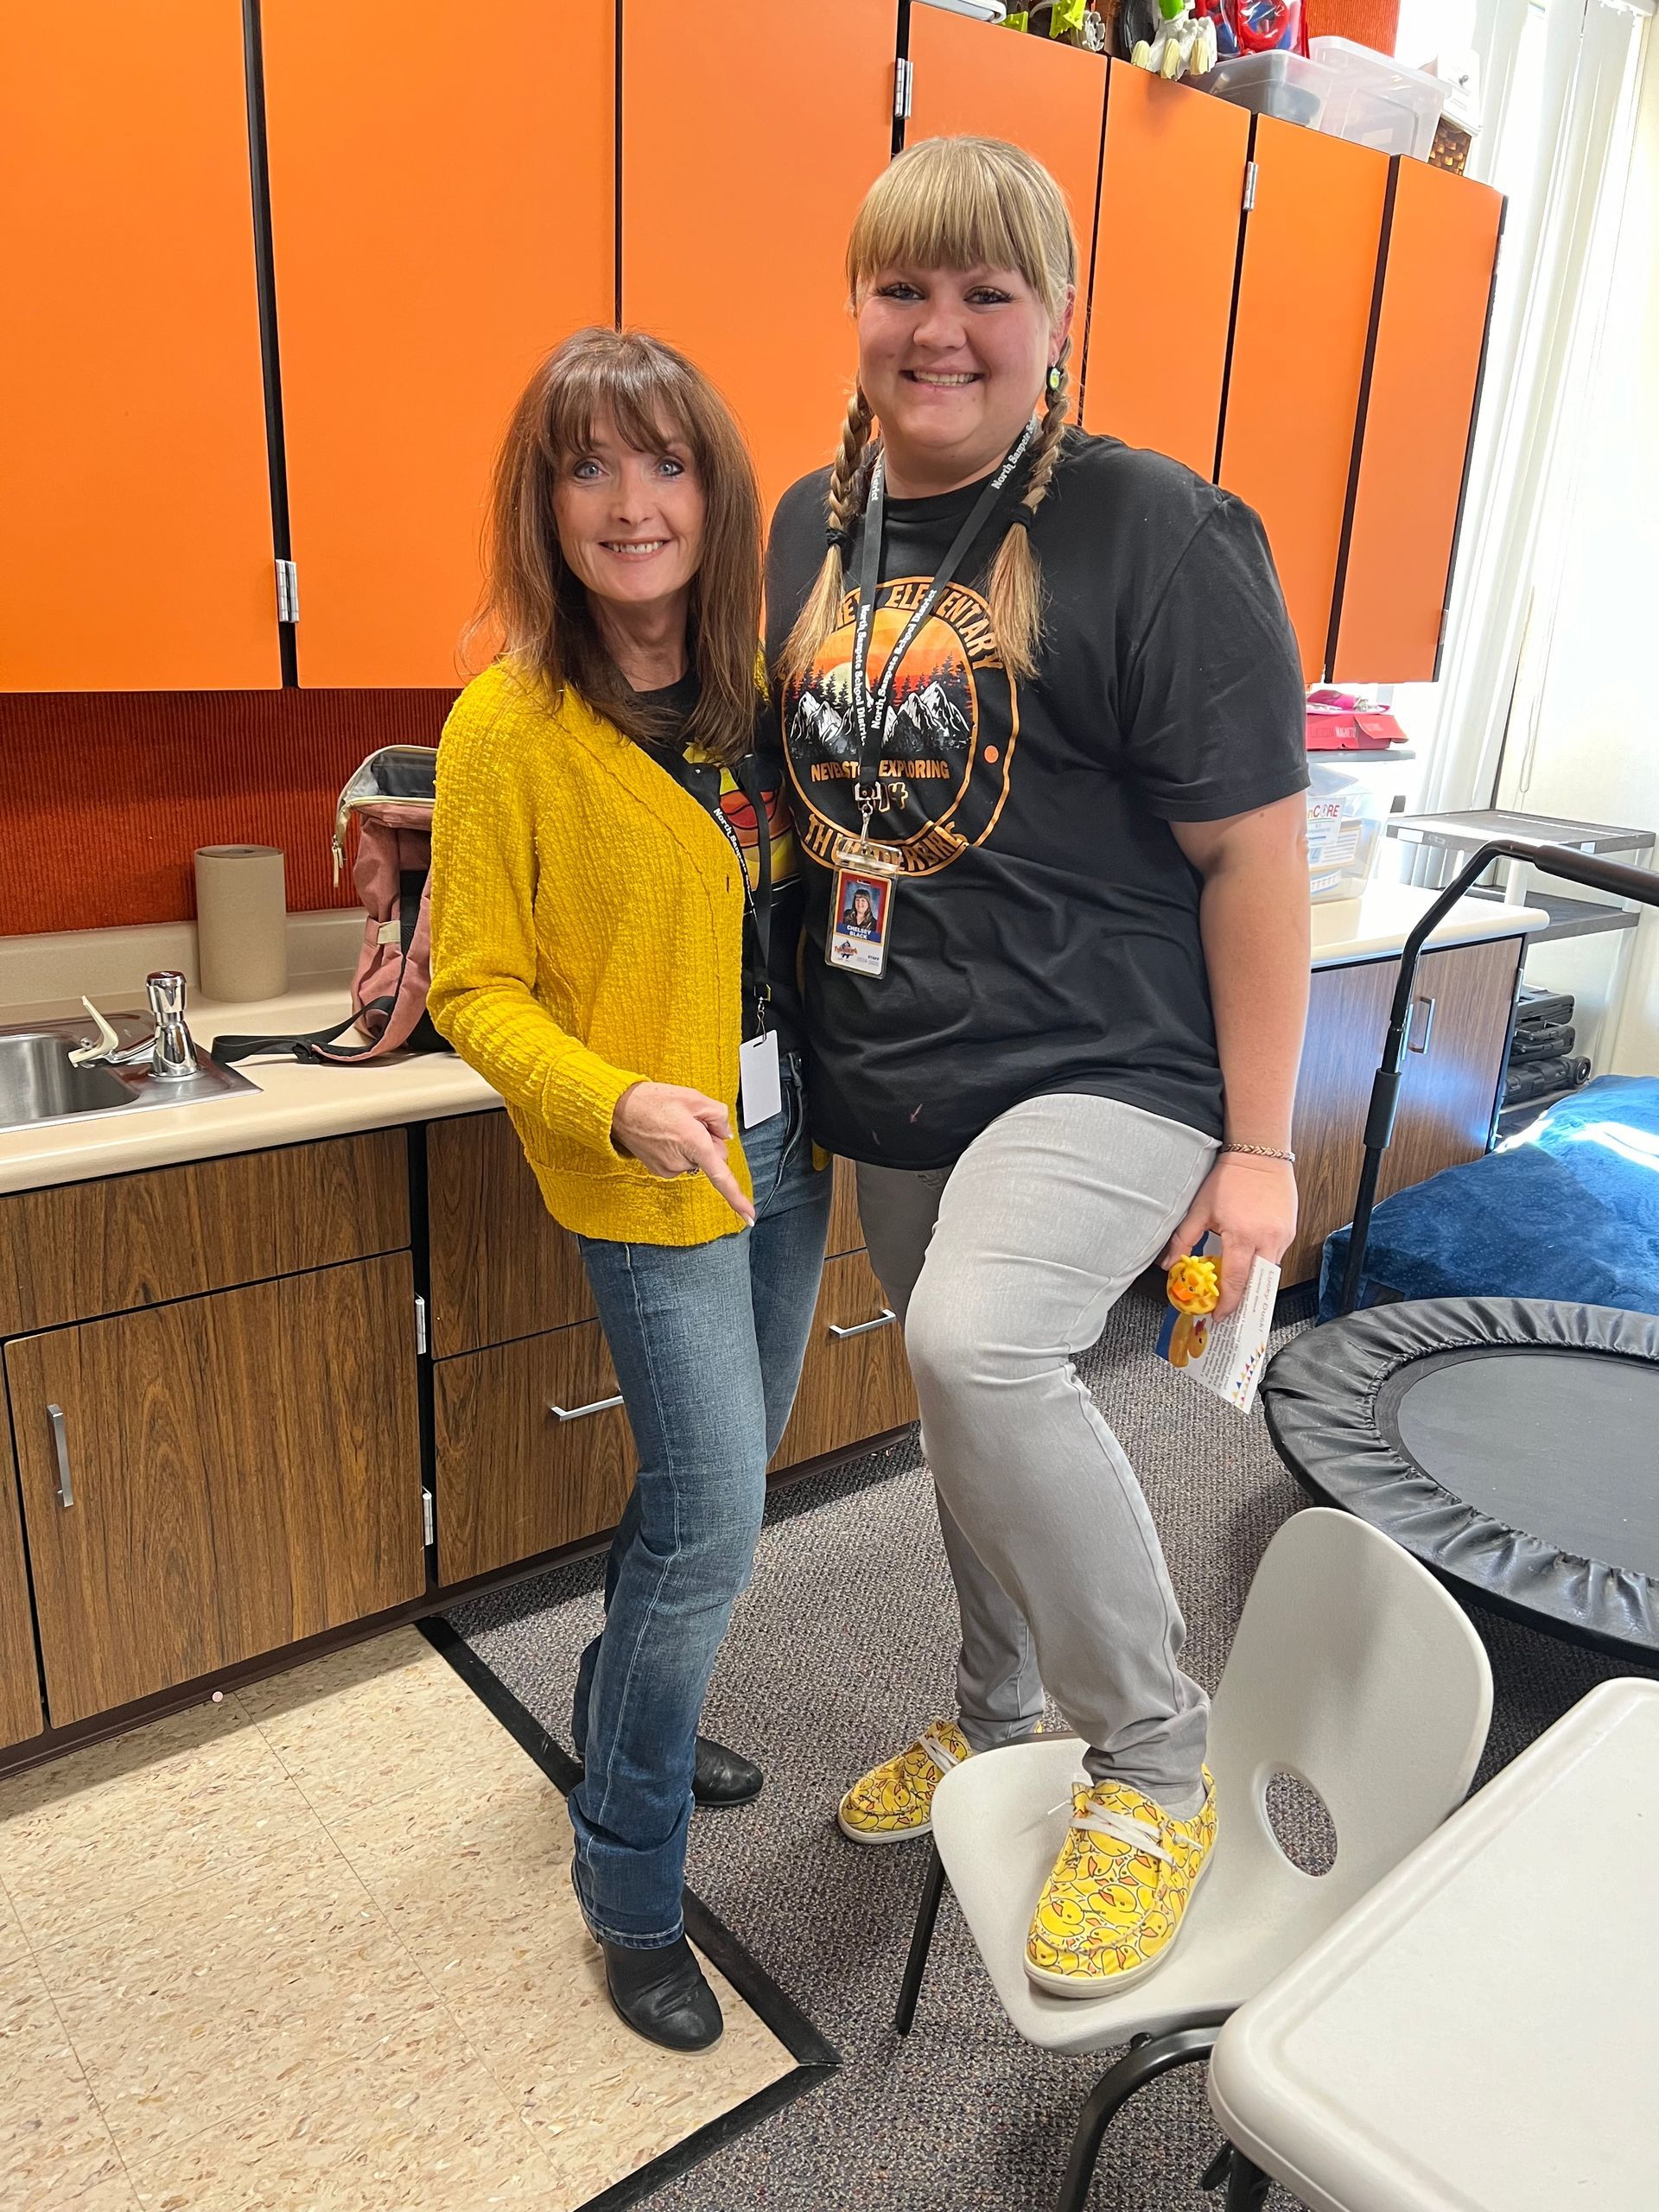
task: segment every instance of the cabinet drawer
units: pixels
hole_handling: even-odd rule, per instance
[[[852,1253],[827,1262],[794,1413],[772,1465],[777,1470],[903,1426],[916,1417],[916,1406],[900,1330],[889,1311],[868,1262],[861,1253]]]
[[[618,1398],[618,1386],[601,1329],[597,1320],[441,1362],[434,1370],[437,1531],[441,1582],[453,1584],[608,1529],[620,1519],[637,1460],[629,1422]]]
[[[0,1197],[0,1338],[372,1256],[408,1247],[410,1236],[405,1139],[401,1130],[391,1129]]]
[[[430,1252],[430,1325],[433,1352],[440,1359],[593,1319],[594,1313],[575,1238],[551,1218],[506,1114],[499,1109],[435,1122],[428,1131],[427,1158]]]

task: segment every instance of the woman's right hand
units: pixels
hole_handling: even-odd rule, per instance
[[[633,1084],[619,1100],[613,1112],[612,1141],[618,1149],[639,1160],[653,1174],[667,1179],[701,1172],[747,1226],[753,1224],[755,1213],[728,1166],[726,1148],[732,1135],[728,1108],[690,1088],[645,1081]]]

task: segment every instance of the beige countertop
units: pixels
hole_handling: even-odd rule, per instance
[[[257,1090],[176,1107],[79,1117],[48,1126],[0,1130],[0,1192],[93,1179],[489,1109],[499,1101],[486,1081],[449,1054],[412,1054],[361,1068],[321,1068],[273,1059],[240,1065]],[[77,1011],[76,982],[111,1012],[142,1004],[141,969],[160,957],[190,972],[193,964],[184,942],[157,944],[161,932],[98,932],[81,939],[0,940],[0,1026]],[[348,1002],[349,971],[336,967],[362,926],[352,916],[331,916],[306,933],[315,957],[331,954],[334,973],[308,972],[280,999],[244,1005],[221,1004],[193,993],[187,1015],[197,1042],[210,1048],[219,1033],[289,1034],[321,1029],[341,1019]],[[1379,884],[1357,899],[1323,903],[1313,908],[1313,966],[1324,967],[1395,954],[1434,894],[1409,887]],[[1541,910],[1465,899],[1434,934],[1436,946],[1521,934],[1546,924]]]
[[[1313,967],[1317,968],[1398,955],[1408,935],[1438,894],[1431,890],[1397,883],[1375,882],[1357,899],[1322,902],[1312,906]],[[1437,947],[1528,933],[1545,926],[1550,917],[1541,909],[1465,896],[1441,923],[1429,942]]]

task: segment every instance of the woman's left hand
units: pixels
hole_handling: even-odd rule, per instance
[[[1222,1319],[1235,1310],[1243,1297],[1255,1256],[1279,1262],[1295,1234],[1299,1203],[1292,1164],[1244,1153],[1223,1153],[1218,1157],[1165,1250],[1159,1263],[1166,1268],[1191,1252],[1206,1231],[1217,1234],[1221,1243],[1220,1300],[1216,1316]]]

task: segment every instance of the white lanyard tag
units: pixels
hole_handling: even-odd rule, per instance
[[[743,1128],[751,1128],[780,1113],[783,1104],[778,1032],[769,1030],[740,1046],[741,1119]]]

